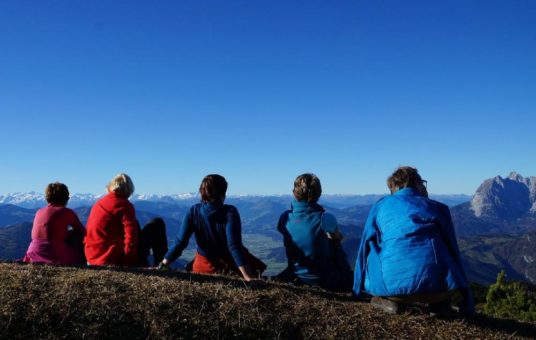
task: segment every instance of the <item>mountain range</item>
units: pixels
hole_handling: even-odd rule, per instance
[[[146,202],[166,204],[180,204],[189,206],[200,201],[200,197],[198,193],[183,193],[179,194],[160,195],[158,194],[135,194],[129,199],[133,202]],[[357,205],[371,205],[386,194],[354,195],[324,194],[321,198],[322,202],[334,207],[342,208]],[[14,192],[16,193],[0,194],[0,205],[10,204],[29,209],[39,208],[47,204],[43,193],[33,192]],[[71,195],[68,203],[70,208],[93,205],[95,201],[105,194],[77,193]],[[229,195],[228,199],[240,201],[244,200],[255,201],[267,199],[288,203],[293,199],[289,193],[284,195]],[[470,200],[471,196],[460,194],[452,195],[431,195],[431,197],[448,205],[453,206]]]
[[[443,202],[451,207],[451,211],[461,251],[470,280],[486,284],[494,281],[498,272],[503,269],[512,278],[536,282],[536,259],[534,243],[536,239],[536,177],[525,178],[514,172],[505,178],[498,176],[485,180],[473,196],[461,195],[430,195],[434,199]],[[268,271],[273,274],[284,268],[286,261],[282,238],[275,228],[280,214],[289,208],[292,200],[291,195],[229,196],[225,203],[237,206],[241,216],[243,237],[246,246],[269,265]],[[22,257],[30,241],[31,222],[37,208],[44,206],[45,202],[42,194],[32,193],[0,194],[0,259],[14,259]],[[337,218],[341,230],[345,237],[343,245],[351,262],[353,263],[365,221],[371,205],[384,195],[323,195],[320,203]],[[191,205],[200,201],[197,194],[188,193],[177,195],[137,195],[132,198],[138,219],[142,225],[154,217],[159,216],[165,218],[170,245],[176,236],[184,215]],[[83,194],[71,195],[70,205],[76,212],[85,224],[91,206],[101,195]],[[195,249],[195,241],[193,237],[182,259],[187,260],[193,256]]]

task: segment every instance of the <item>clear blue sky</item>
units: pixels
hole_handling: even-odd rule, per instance
[[[0,193],[43,189],[49,181],[63,180],[73,192],[101,193],[108,180],[120,170],[131,175],[139,193],[179,193],[197,190],[201,178],[208,173],[222,173],[230,183],[229,194],[257,194],[290,193],[294,177],[303,172],[315,172],[323,181],[324,193],[386,193],[385,179],[399,164],[418,166],[432,193],[473,193],[482,180],[515,170],[525,176],[536,175],[535,139],[536,117],[536,0],[428,1],[232,1],[6,1],[0,2]]]

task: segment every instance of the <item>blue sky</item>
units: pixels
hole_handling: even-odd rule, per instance
[[[0,126],[1,132],[0,193],[43,189],[49,181],[63,180],[73,192],[100,192],[111,177],[121,170],[131,175],[139,193],[178,193],[196,191],[203,175],[219,172],[230,181],[229,194],[262,194],[289,193],[296,175],[312,171],[321,178],[325,193],[360,194],[386,192],[385,179],[398,165],[415,165],[428,181],[431,193],[472,193],[484,179],[515,170],[525,176],[536,175],[535,139],[536,115],[536,2],[531,0],[428,1],[1,1],[0,5]]]

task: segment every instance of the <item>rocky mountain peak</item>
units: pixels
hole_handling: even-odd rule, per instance
[[[477,190],[471,202],[471,208],[477,217],[485,217],[498,218],[506,220],[510,220],[518,218],[530,212],[536,212],[536,177],[530,177],[526,178],[516,172],[511,172],[508,177],[504,178],[498,176],[484,181]]]
[[[517,181],[523,181],[524,179],[524,177],[516,172],[515,171],[511,171],[508,177],[508,179],[509,179]]]

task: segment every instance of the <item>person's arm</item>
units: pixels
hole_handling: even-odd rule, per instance
[[[338,228],[338,224],[335,216],[329,213],[324,213],[322,216],[321,226],[322,230],[326,233],[327,238],[334,242],[339,243],[342,241],[343,237],[342,233],[340,232]]]
[[[277,229],[282,235],[286,254],[287,258],[287,265],[292,268],[294,264],[295,257],[292,252],[292,243],[290,234],[286,228],[286,224],[288,221],[290,211],[287,211],[281,215],[278,222]]]
[[[475,313],[474,301],[465,272],[462,262],[460,253],[450,212],[450,209],[445,205],[441,205],[443,219],[440,222],[441,233],[453,258],[461,269],[462,278],[467,286],[467,287],[461,289],[464,304],[461,309],[461,313],[471,315]]]
[[[174,245],[166,254],[163,260],[162,259],[162,264],[166,267],[170,265],[174,261],[181,256],[183,251],[188,245],[190,238],[194,231],[194,226],[191,217],[191,210],[189,210],[184,217],[176,239]]]
[[[133,205],[129,202],[125,204],[121,218],[121,222],[123,227],[124,233],[124,265],[131,266],[136,265],[138,258],[138,248],[139,226],[138,226]]]
[[[255,275],[246,260],[244,248],[241,237],[241,223],[238,211],[233,207],[229,207],[227,214],[226,232],[228,249],[234,261],[243,277],[247,282],[258,278]]]
[[[83,238],[86,234],[86,230],[82,223],[81,222],[77,214],[72,210],[71,209],[72,214],[71,223],[72,228],[73,226],[73,230]]]
[[[378,208],[378,201],[371,209],[368,216],[363,232],[359,248],[358,248],[355,266],[354,276],[354,280],[353,293],[354,297],[359,297],[363,289],[365,273],[366,273],[366,266],[368,254],[370,253],[370,247],[369,242],[379,235],[378,234],[376,223],[376,216]]]

